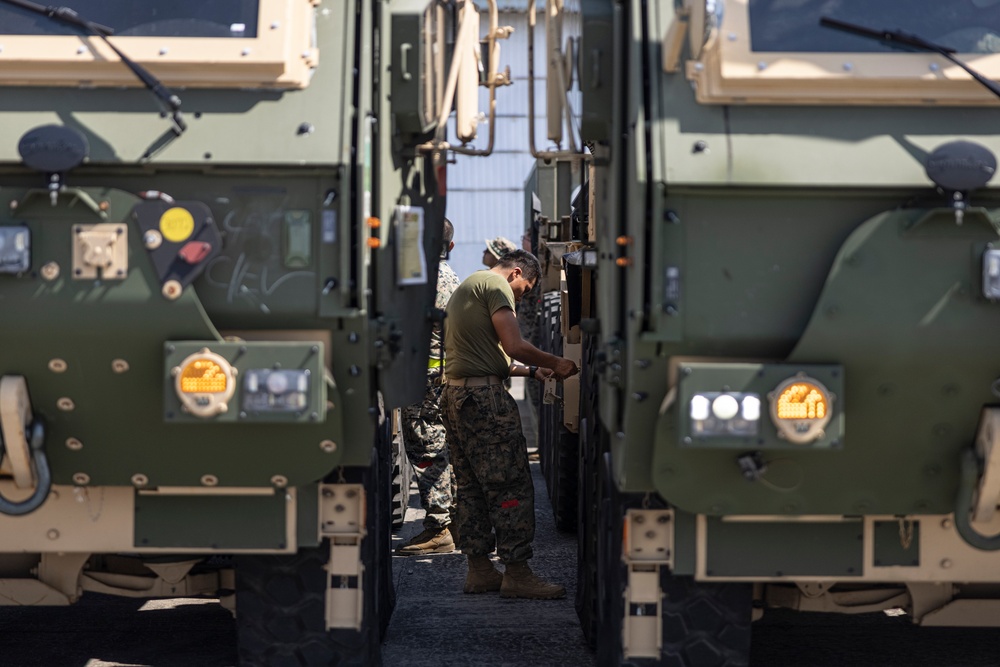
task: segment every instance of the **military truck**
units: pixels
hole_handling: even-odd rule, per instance
[[[375,663],[393,604],[389,552],[391,465],[390,410],[422,397],[446,193],[447,152],[446,120],[457,103],[461,141],[475,137],[478,87],[498,84],[496,10],[481,49],[478,11],[471,2],[287,0],[241,2],[76,2],[71,9],[46,7],[23,0],[0,1],[0,364],[0,427],[3,449],[0,509],[0,600],[9,605],[68,605],[90,592],[137,597],[218,596],[237,616],[241,665]]]
[[[996,169],[1000,22],[998,3],[735,0],[632,2],[584,1],[578,65],[581,138],[593,168],[575,237],[581,246],[580,287],[567,277],[561,318],[579,323],[582,369],[579,402],[561,407],[579,412],[578,456],[579,616],[602,664],[747,664],[752,621],[775,606],[807,611],[904,614],[924,626],[995,626],[1000,618],[998,497],[1000,370],[992,339],[1000,323],[1000,195],[990,181]],[[571,190],[563,188],[561,206],[569,205]]]

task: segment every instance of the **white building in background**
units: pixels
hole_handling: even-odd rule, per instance
[[[462,280],[483,267],[481,261],[486,239],[504,236],[519,246],[524,227],[524,183],[534,163],[529,147],[528,88],[528,0],[498,0],[501,26],[510,25],[515,30],[509,39],[501,41],[500,71],[509,65],[513,85],[496,89],[497,110],[493,154],[487,157],[457,155],[448,169],[447,217],[455,224],[455,245],[449,263]],[[546,137],[545,102],[546,51],[544,14],[545,0],[536,0],[537,10],[534,51],[535,95],[535,146],[538,151],[554,148]],[[579,0],[567,0],[563,24],[563,38],[580,35]],[[489,126],[481,121],[474,147],[482,149],[488,145]],[[580,96],[575,82],[569,96],[574,117],[579,117]],[[489,90],[481,86],[479,106],[484,115],[489,111]],[[485,0],[478,0],[483,31],[489,26]],[[451,127],[449,141],[456,141]]]

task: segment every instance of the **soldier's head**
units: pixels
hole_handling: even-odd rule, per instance
[[[483,254],[483,264],[489,268],[494,267],[499,259],[506,253],[516,249],[515,243],[504,237],[499,236],[495,238],[486,240],[486,247]]]
[[[454,226],[448,218],[444,218],[442,240],[441,259],[447,259],[454,246]]]
[[[527,251],[520,249],[514,249],[502,255],[492,269],[506,277],[514,294],[516,302],[518,301],[537,284],[541,272],[539,263],[536,257]]]

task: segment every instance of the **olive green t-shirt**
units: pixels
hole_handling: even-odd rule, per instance
[[[503,307],[514,311],[515,301],[511,287],[503,276],[488,270],[482,270],[474,273],[457,288],[448,303],[445,325],[446,376],[450,378],[463,378],[496,375],[502,378],[508,377],[510,360],[501,347],[499,337],[492,323],[492,315]]]

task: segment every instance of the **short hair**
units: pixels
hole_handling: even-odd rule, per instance
[[[449,247],[454,237],[454,226],[446,216],[443,223],[442,244],[441,256],[445,257],[450,249]]]
[[[443,223],[443,232],[442,239],[444,244],[446,245],[453,241],[454,235],[454,227],[452,222],[445,216]]]
[[[532,254],[522,249],[516,249],[503,254],[498,260],[496,266],[502,268],[520,268],[525,279],[534,283],[539,277],[541,272],[539,260]]]

